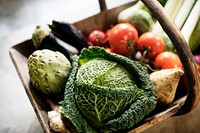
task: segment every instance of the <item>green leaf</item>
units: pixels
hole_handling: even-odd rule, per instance
[[[64,96],[64,100],[61,102],[62,106],[61,110],[64,116],[65,117],[72,122],[72,123],[76,128],[77,131],[81,133],[96,133],[96,131],[91,128],[86,121],[82,116],[79,111],[76,105],[74,96],[74,82],[76,74],[78,70],[78,57],[79,56],[75,55],[71,57],[72,63],[72,69],[67,82],[65,91]]]
[[[143,94],[143,90],[140,89],[135,86],[134,87],[130,86],[125,88],[115,88],[103,87],[92,84],[85,84],[82,82],[75,81],[75,88],[76,102],[78,106],[82,113],[88,121],[92,126],[98,128],[102,128],[107,121],[115,118],[120,116],[126,108],[132,104],[139,96]]]
[[[102,48],[94,46],[82,50],[79,58],[72,62],[72,70],[68,81],[66,85],[65,96],[64,100],[62,103],[62,105],[64,116],[68,118],[73,124],[77,128],[78,132],[95,132],[92,127],[97,131],[101,130],[101,132],[110,132],[117,131],[123,129],[128,129],[141,120],[155,108],[157,99],[147,71],[147,68],[132,60],[120,55],[106,51]]]

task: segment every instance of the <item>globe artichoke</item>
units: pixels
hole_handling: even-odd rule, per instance
[[[51,50],[44,49],[42,50],[37,50],[31,54],[28,58],[28,67],[30,78],[31,81],[33,86],[45,94],[49,94],[50,95],[54,94],[58,94],[64,91],[65,85],[66,82],[71,69],[71,65],[69,61],[62,53],[58,52],[51,51]]]

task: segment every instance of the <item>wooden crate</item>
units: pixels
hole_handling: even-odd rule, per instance
[[[176,28],[173,24],[160,5],[154,0],[142,0],[144,3],[152,12],[163,27],[163,28],[170,38],[175,45],[175,47],[184,66],[184,67],[188,82],[188,93],[179,95],[174,101],[174,102],[167,107],[161,109],[157,109],[144,118],[144,119],[137,124],[133,126],[129,133],[134,133],[143,131],[148,128],[174,115],[181,115],[190,112],[197,104],[199,100],[199,95],[200,91],[199,88],[200,80],[199,75],[200,74],[196,73],[197,69],[195,65],[194,61],[192,57],[192,54],[184,39]],[[54,132],[50,129],[47,116],[47,112],[51,110],[50,106],[47,102],[47,99],[51,98],[38,93],[33,87],[30,83],[30,79],[28,74],[27,59],[30,54],[35,50],[31,38],[24,41],[11,47],[10,51],[10,55],[15,67],[27,94],[36,114],[43,129],[45,133],[49,133]],[[74,24],[77,29],[81,30],[84,34],[88,34],[91,30],[98,29],[104,30],[108,29],[112,25],[116,24],[117,20],[117,16],[119,12],[126,8],[131,6],[134,3],[129,3],[109,10],[106,10],[105,6],[101,6],[102,12],[98,13],[98,14],[75,23]],[[73,133],[74,127],[69,124],[69,130]]]

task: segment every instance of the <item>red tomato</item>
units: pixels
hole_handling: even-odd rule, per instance
[[[107,29],[105,33],[107,38],[109,38],[111,30],[112,29],[108,29],[108,31]]]
[[[161,36],[158,35],[152,32],[145,32],[147,33],[143,33],[139,38],[137,42],[137,49],[140,51],[146,51],[147,53],[146,52],[146,57],[150,59],[154,59],[156,56],[157,55],[162,52],[164,51],[165,45],[164,41]]]
[[[91,32],[90,33],[88,36],[88,41],[90,42],[95,46],[102,46],[106,40],[106,35],[103,31],[97,30],[95,30]]]
[[[131,53],[131,51],[134,47],[135,45],[135,41],[137,41],[138,37],[138,33],[135,27],[132,25],[128,23],[120,23],[116,25],[111,29],[109,37],[109,41],[110,47],[112,52],[117,53],[122,55],[126,55]]]
[[[155,68],[159,68],[159,67],[164,69],[168,69],[172,68],[179,67],[183,69],[182,63],[181,62],[177,54],[174,53],[169,51],[164,51],[166,52],[163,52],[157,55],[154,61]]]

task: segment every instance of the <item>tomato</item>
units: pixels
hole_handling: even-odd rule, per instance
[[[138,33],[135,27],[132,25],[128,23],[120,23],[118,24],[117,24],[111,29],[109,37],[109,44],[112,52],[123,55],[126,55],[131,53],[135,46],[135,42],[137,41],[138,37]]]
[[[91,32],[90,33],[88,36],[88,41],[90,42],[95,46],[102,46],[106,40],[106,35],[103,31],[99,30],[95,30]]]
[[[142,34],[137,41],[137,49],[140,51],[146,52],[146,57],[149,59],[154,59],[156,56],[157,55],[162,52],[164,51],[165,45],[164,41],[161,36],[158,35],[152,32],[146,32]]]
[[[164,51],[166,52],[163,52],[157,55],[154,61],[155,68],[159,68],[159,67],[164,69],[168,69],[172,68],[179,67],[183,69],[182,63],[181,62],[177,54],[174,53],[169,51]]]
[[[108,29],[108,31],[107,29],[105,33],[107,38],[109,38],[111,30],[112,29]]]
[[[105,43],[104,48],[109,48],[111,51],[110,46],[108,41],[109,39],[111,29],[108,29],[105,31],[106,39]]]

